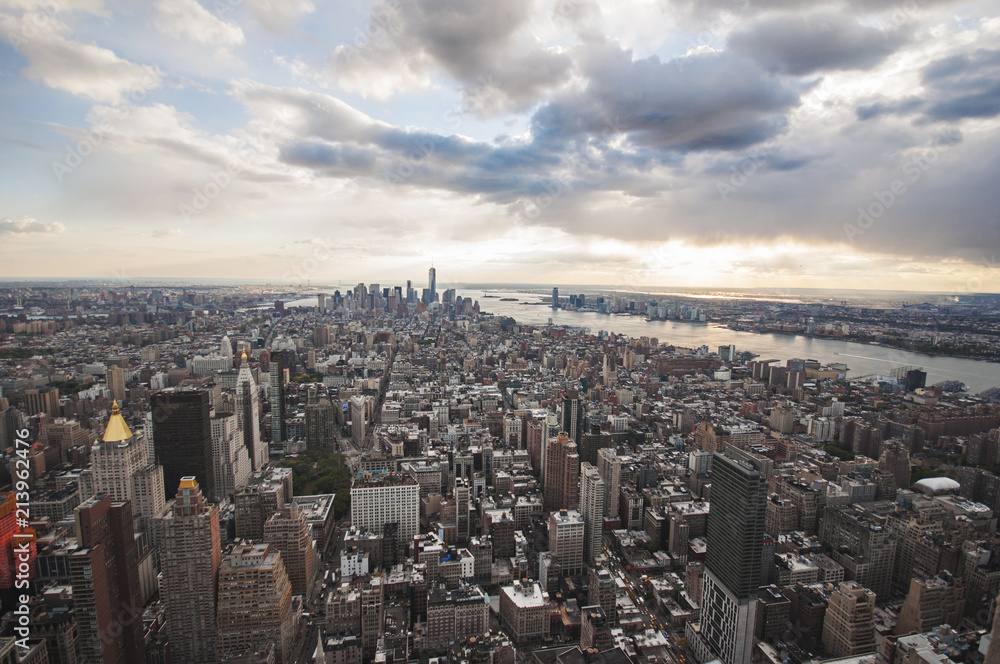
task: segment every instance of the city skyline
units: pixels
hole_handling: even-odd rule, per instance
[[[991,3],[956,0],[909,3],[825,2],[797,8],[782,2],[514,2],[496,6],[472,2],[357,5],[311,2],[160,0],[134,7],[119,0],[19,1],[0,4],[4,152],[0,220],[4,279],[53,277],[110,280],[189,277],[328,282],[347,276],[401,280],[422,274],[431,262],[452,282],[586,284],[620,287],[738,288],[795,287],[966,292],[1000,292],[994,185],[1000,163],[997,136],[1000,22]]]

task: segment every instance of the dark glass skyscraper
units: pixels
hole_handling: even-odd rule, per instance
[[[436,270],[433,266],[429,270],[429,283],[428,281],[429,299],[428,304],[435,302],[436,292]]]
[[[271,443],[279,443],[287,440],[287,427],[285,415],[286,370],[291,367],[292,363],[289,351],[276,351],[271,353],[269,374],[270,386],[271,424]]]
[[[575,443],[579,444],[581,441],[582,430],[585,425],[584,418],[584,404],[577,390],[568,390],[564,396],[561,427]]]
[[[757,591],[760,583],[766,500],[769,467],[765,460],[730,446],[724,451],[713,454],[711,508],[707,525],[707,545],[702,603],[701,635],[711,650],[726,664],[745,664],[751,660]]]
[[[176,495],[182,476],[195,476],[205,495],[214,499],[216,492],[212,446],[210,405],[208,392],[197,389],[176,389],[172,388],[152,394],[150,401],[152,412],[154,439],[154,449],[157,462],[163,467],[164,479],[164,494],[169,496]]]

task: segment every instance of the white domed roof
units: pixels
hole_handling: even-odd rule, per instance
[[[948,491],[953,491],[960,488],[960,483],[948,477],[937,477],[933,478],[926,478],[917,482],[916,486],[931,492]]]

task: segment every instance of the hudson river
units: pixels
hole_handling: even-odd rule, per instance
[[[958,380],[965,383],[972,394],[1000,385],[1000,363],[926,355],[879,346],[803,336],[778,334],[762,334],[730,330],[720,325],[687,323],[675,321],[648,321],[642,316],[604,315],[589,311],[552,310],[550,306],[522,304],[542,301],[543,297],[537,293],[491,290],[458,289],[458,295],[478,300],[482,311],[509,317],[526,324],[543,325],[547,323],[588,329],[594,333],[603,330],[632,337],[648,336],[679,347],[696,348],[705,344],[713,353],[720,346],[734,344],[738,352],[750,351],[759,355],[759,359],[777,359],[783,361],[793,358],[814,359],[822,363],[844,363],[850,368],[849,377],[877,374],[888,375],[894,368],[906,366],[919,367],[928,372],[927,385],[946,380]],[[316,297],[307,298],[285,303],[289,306],[316,306]],[[502,301],[498,298],[517,298],[517,301]],[[500,296],[486,298],[485,294]]]

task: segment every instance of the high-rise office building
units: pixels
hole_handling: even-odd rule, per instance
[[[105,376],[107,388],[111,394],[112,401],[124,402],[126,394],[125,387],[125,378],[123,368],[118,366],[112,366],[107,368]]]
[[[579,445],[585,424],[584,415],[584,403],[578,391],[576,390],[568,390],[564,397],[562,407],[562,418],[561,422],[562,430],[566,432],[575,443]]]
[[[544,509],[548,511],[557,511],[561,509],[575,509],[578,504],[578,494],[580,459],[577,453],[577,446],[564,430],[556,439],[549,441],[546,451],[547,455],[543,496]]]
[[[604,612],[605,616],[611,624],[616,624],[617,620],[616,598],[617,594],[617,588],[614,578],[609,570],[601,564],[590,566],[588,585],[588,605],[600,606]]]
[[[352,437],[352,441],[355,446],[361,446],[367,434],[367,412],[368,398],[362,395],[353,395],[349,401],[349,412],[351,420]]]
[[[598,464],[598,452],[602,449],[613,446],[613,439],[610,432],[602,431],[598,425],[593,425],[590,431],[582,434],[580,443],[578,445],[578,452],[581,457],[581,462],[587,462],[593,465]]]
[[[557,557],[562,574],[566,576],[576,576],[582,573],[584,556],[585,536],[585,525],[583,516],[576,510],[563,510],[550,513],[548,524],[549,550]]]
[[[82,661],[107,664],[128,664],[144,661],[145,653],[142,618],[143,604],[141,597],[138,569],[138,557],[130,501],[113,502],[109,496],[102,495],[91,499],[75,508],[76,533],[80,548],[69,555],[69,567]]]
[[[259,470],[268,462],[268,445],[261,439],[260,423],[259,400],[256,383],[250,370],[247,354],[243,352],[236,385],[236,401],[237,428],[247,452],[253,472]]]
[[[964,618],[965,596],[962,578],[952,576],[948,571],[944,571],[932,579],[912,578],[909,591],[900,611],[895,633],[899,635],[927,632],[941,625],[959,625]]]
[[[219,515],[217,506],[207,503],[194,476],[181,477],[175,499],[169,503],[169,510],[157,520],[161,539],[160,561],[161,573],[160,596],[166,610],[171,659],[192,664],[215,664],[217,660],[216,637],[217,579],[222,556],[220,544]]]
[[[433,303],[436,298],[436,270],[433,266],[429,269],[428,276],[428,300],[427,304]]]
[[[218,606],[217,611],[218,639],[217,656],[240,655],[249,648],[275,645],[277,663],[289,664],[294,638],[294,616],[291,609],[293,591],[280,553],[267,543],[238,544],[222,561],[218,571]]]
[[[618,516],[619,508],[619,499],[618,492],[620,483],[621,467],[621,462],[614,447],[598,449],[598,460],[597,467],[603,481],[605,490],[604,507],[604,517],[614,518]]]
[[[58,388],[50,387],[43,387],[36,389],[28,389],[24,391],[25,407],[25,411],[28,416],[43,413],[52,418],[59,416],[59,395]]]
[[[735,448],[728,448],[725,453],[716,452],[713,457],[711,510],[707,523],[707,547],[702,595],[701,635],[710,649],[726,664],[747,664],[751,658],[758,588],[761,577],[761,566],[768,478],[766,467],[759,458]]]
[[[580,496],[580,505],[584,520],[584,556],[587,563],[594,564],[602,554],[602,546],[605,488],[605,484],[596,467],[586,462],[581,465]]]
[[[557,287],[553,287],[552,292],[551,307],[556,310],[559,306],[559,292]]]
[[[305,408],[306,449],[335,450],[335,440],[334,429],[336,420],[334,408],[329,398],[325,396],[320,396],[310,399]]]
[[[307,595],[312,586],[315,574],[316,555],[314,550],[311,527],[304,513],[300,511],[294,501],[270,516],[264,525],[264,540],[281,553],[291,586],[293,595]]]
[[[144,520],[160,515],[165,504],[164,483],[164,469],[159,465],[153,464],[147,455],[148,449],[141,437],[133,435],[115,402],[107,425],[101,440],[95,442],[91,450],[91,460],[95,494],[107,494],[113,502],[131,501],[134,514]]]
[[[238,418],[236,414],[217,414],[211,419],[213,452],[217,490],[220,497],[231,497],[244,486],[246,485],[251,473],[251,463],[237,424]]]
[[[363,661],[373,661],[376,652],[379,639],[384,636],[385,617],[384,594],[384,584],[381,576],[372,576],[369,581],[368,586],[362,589],[360,603],[360,615]]]
[[[524,645],[544,641],[550,634],[551,606],[548,595],[538,583],[529,582],[522,585],[522,581],[514,580],[513,585],[502,587],[500,595],[500,621],[504,629],[517,645]]]
[[[471,493],[471,488],[469,480],[463,477],[459,477],[455,479],[454,492],[454,497],[456,509],[456,527],[458,540],[463,543],[468,540],[471,534],[470,503]]]
[[[215,472],[215,463],[213,458],[210,403],[208,392],[200,389],[187,389],[170,388],[151,394],[150,401],[153,417],[154,446],[157,463],[163,467],[164,485],[164,495],[175,495],[182,477],[195,476],[203,493],[210,499],[216,499]]]
[[[277,443],[284,442],[287,438],[287,424],[285,416],[285,395],[288,370],[291,363],[287,351],[276,351],[271,353],[269,372],[270,387],[271,421],[271,443]],[[259,469],[255,465],[255,470]]]
[[[876,594],[853,581],[845,581],[831,595],[823,625],[822,642],[829,656],[833,658],[847,658],[871,653],[876,651],[874,614]]]
[[[351,489],[351,525],[370,532],[381,533],[386,524],[399,523],[399,541],[409,543],[418,532],[419,512],[419,485],[409,476],[387,475],[389,476],[375,476],[355,482]]]

